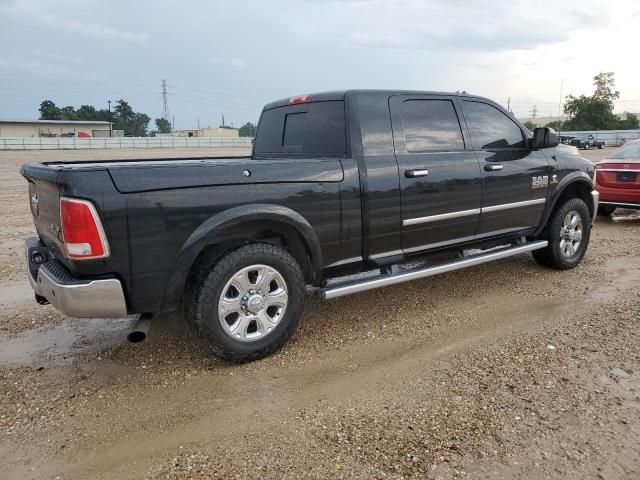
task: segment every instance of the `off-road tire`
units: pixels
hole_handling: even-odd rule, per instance
[[[298,324],[303,312],[305,297],[305,281],[304,276],[296,260],[284,249],[265,243],[251,243],[232,251],[227,252],[218,258],[214,264],[205,266],[194,278],[189,292],[185,292],[184,312],[187,322],[198,335],[204,338],[215,355],[227,361],[240,363],[259,359],[268,356],[277,350],[290,338]],[[266,265],[275,269],[281,274],[287,284],[288,301],[284,314],[272,331],[262,338],[249,342],[245,342],[237,340],[224,331],[218,316],[218,303],[227,282],[239,270],[254,264]]]
[[[606,205],[600,205],[598,208],[597,215],[600,216],[609,216],[616,210],[616,206]]]
[[[587,205],[582,199],[576,198],[571,198],[555,208],[539,238],[549,242],[548,246],[543,249],[536,250],[532,252],[533,257],[537,263],[547,267],[562,270],[570,269],[576,267],[582,260],[586,252],[589,243],[591,228],[591,217],[589,209]],[[565,217],[572,211],[577,212],[581,217],[583,229],[582,240],[575,254],[570,257],[563,255],[560,248],[560,233]]]

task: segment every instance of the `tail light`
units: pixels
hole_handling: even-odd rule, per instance
[[[60,216],[63,240],[68,258],[74,259],[95,259],[108,257],[110,253],[108,243],[99,217],[95,208],[90,201],[61,197],[60,202]]]

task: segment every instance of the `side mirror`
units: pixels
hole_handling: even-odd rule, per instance
[[[537,149],[549,148],[556,147],[559,143],[559,137],[557,133],[554,129],[546,127],[542,127],[534,129],[533,136],[532,148]]]

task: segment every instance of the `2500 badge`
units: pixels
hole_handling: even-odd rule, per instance
[[[549,177],[546,175],[542,176],[533,176],[532,179],[532,189],[538,189],[547,187],[549,183]]]

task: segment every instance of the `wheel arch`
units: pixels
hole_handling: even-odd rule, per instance
[[[573,172],[564,177],[558,184],[547,204],[540,224],[534,235],[539,235],[544,229],[553,211],[564,201],[569,198],[579,198],[585,201],[589,209],[592,218],[594,217],[595,211],[595,206],[591,193],[594,188],[591,177],[585,172],[580,171]]]
[[[180,304],[185,286],[196,265],[212,263],[225,252],[252,241],[261,241],[285,247],[298,262],[308,283],[313,283],[322,270],[322,255],[318,238],[311,224],[299,213],[287,207],[269,204],[254,204],[231,208],[215,215],[204,222],[189,236],[177,256],[173,271],[165,291],[163,309],[168,310],[177,308]]]

